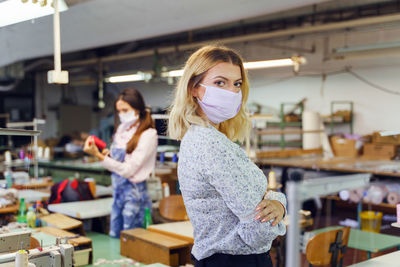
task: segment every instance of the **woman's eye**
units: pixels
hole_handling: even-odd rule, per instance
[[[215,84],[221,87],[225,85],[225,82],[221,81],[216,81]]]
[[[235,85],[234,86],[238,88],[241,88],[242,84],[242,82],[237,82],[233,84]]]

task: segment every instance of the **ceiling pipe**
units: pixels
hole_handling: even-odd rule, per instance
[[[243,41],[253,41],[263,39],[267,39],[295,35],[300,35],[320,32],[324,32],[371,25],[385,23],[392,23],[395,21],[400,21],[400,14],[394,15],[386,15],[382,16],[358,19],[342,22],[332,23],[320,25],[313,25],[290,29],[270,32],[245,35],[235,37],[231,37],[214,40],[203,41],[194,43],[158,48],[157,53],[162,54],[169,53],[197,48],[210,43],[215,42],[222,44],[236,43]],[[154,55],[154,49],[150,49],[137,52],[103,57],[69,62],[64,63],[64,67],[68,68],[85,65],[94,64],[98,64],[99,60],[105,63],[114,61],[131,59],[141,57]]]

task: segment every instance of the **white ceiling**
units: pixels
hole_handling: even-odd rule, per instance
[[[189,0],[94,0],[87,1],[71,6],[68,11],[61,13],[61,46],[62,52],[70,52],[159,36],[226,23],[268,14],[326,1],[327,0],[203,0],[199,1]],[[52,55],[53,49],[52,16],[47,16],[34,21],[24,22],[6,27],[0,28],[0,66],[23,60]]]

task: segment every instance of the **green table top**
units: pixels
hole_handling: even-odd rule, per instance
[[[377,252],[381,251],[395,247],[400,246],[400,237],[385,234],[368,232],[356,229],[351,229],[350,234],[349,240],[348,247],[371,252]]]
[[[372,252],[377,252],[381,251],[395,247],[400,246],[400,237],[385,234],[368,232],[357,229],[351,229],[349,238],[348,247],[361,250]],[[312,231],[312,233],[316,234],[332,230],[343,228],[342,226],[333,226],[319,229]]]

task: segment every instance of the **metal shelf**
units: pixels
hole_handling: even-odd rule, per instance
[[[4,128],[0,128],[0,135],[4,135],[9,136],[13,135],[16,136],[36,136],[40,135],[41,131],[35,130],[24,130],[18,129]]]

